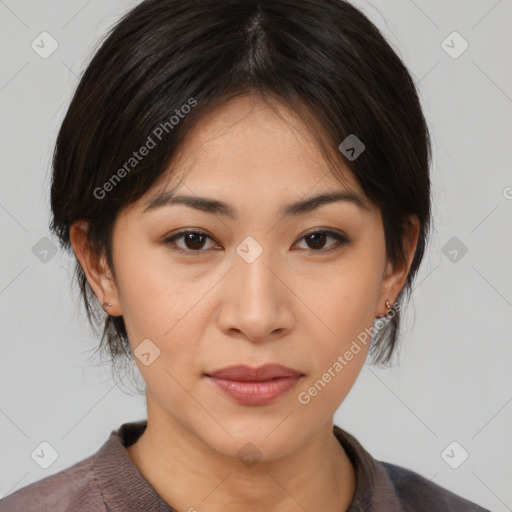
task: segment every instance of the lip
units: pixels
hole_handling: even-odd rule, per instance
[[[282,377],[294,377],[302,375],[299,371],[277,364],[266,364],[259,367],[253,367],[246,365],[233,365],[207,374],[208,376],[220,379],[239,381],[265,381]]]
[[[249,405],[262,405],[270,403],[291,390],[303,376],[302,372],[277,364],[268,364],[255,368],[245,365],[238,365],[227,367],[205,375],[225,394],[237,402]]]

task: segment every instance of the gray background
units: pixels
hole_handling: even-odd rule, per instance
[[[379,0],[368,2],[355,2],[384,33],[415,77],[433,138],[434,154],[432,170],[435,230],[405,320],[400,361],[386,371],[367,365],[336,415],[335,422],[355,435],[374,457],[408,467],[450,490],[495,511],[512,511],[512,270],[512,205],[511,138],[512,132],[511,1]],[[44,252],[52,244],[40,239],[48,238],[50,157],[57,131],[76,83],[102,34],[126,11],[139,2],[124,0],[0,0],[0,169],[1,175],[0,202],[0,333],[0,497],[53,473],[94,453],[120,423],[146,418],[144,398],[127,392],[128,385],[113,382],[108,365],[90,357],[97,343],[88,327],[70,282],[74,262],[69,254]],[[47,60],[40,57],[30,46],[43,30],[49,32],[60,46]],[[58,452],[58,458],[46,470],[36,465],[30,454],[45,440]],[[460,448],[443,452],[455,440],[470,456],[455,470],[445,462],[461,463]],[[445,51],[457,52],[463,43],[449,34],[457,30],[470,47],[455,59]]]

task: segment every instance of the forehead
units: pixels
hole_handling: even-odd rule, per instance
[[[332,170],[332,163],[327,162],[314,137],[300,117],[287,106],[279,102],[270,104],[255,95],[246,95],[229,100],[206,114],[201,119],[187,134],[169,167],[169,173],[160,180],[153,189],[161,190],[179,186],[186,182],[188,187],[202,187],[206,185],[210,188],[251,189],[254,193],[265,190],[265,186],[305,192],[318,185],[338,188],[349,188],[364,195],[351,171],[341,158],[337,158],[337,177]]]

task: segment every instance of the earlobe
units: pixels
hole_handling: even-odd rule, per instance
[[[88,237],[88,223],[85,221],[76,221],[70,227],[70,238],[75,255],[81,266],[86,276],[88,282],[103,308],[110,316],[118,316],[122,315],[116,285],[104,257],[100,257],[92,251]]]
[[[406,260],[404,264],[399,267],[394,267],[391,262],[387,262],[385,275],[382,282],[381,291],[377,305],[376,318],[383,315],[378,313],[381,309],[383,304],[387,299],[393,305],[397,297],[405,284],[416,249],[419,233],[419,221],[416,215],[412,215],[406,222],[406,232],[404,236],[404,245]]]

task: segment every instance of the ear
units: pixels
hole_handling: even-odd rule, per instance
[[[406,260],[405,264],[398,267],[393,267],[392,263],[388,262],[386,268],[381,287],[381,292],[378,301],[375,316],[383,315],[388,311],[385,305],[385,301],[389,300],[391,304],[394,304],[396,298],[402,289],[406,281],[415,252],[418,240],[420,224],[416,215],[411,215],[406,219],[404,230],[405,230],[403,242],[406,255]]]
[[[88,282],[101,304],[108,302],[112,303],[112,307],[105,307],[104,310],[111,316],[122,316],[122,311],[119,299],[117,287],[113,278],[112,273],[106,262],[106,258],[103,255],[100,259],[91,249],[87,235],[89,227],[87,221],[76,221],[70,227],[70,238],[75,255],[79,261],[84,271]]]

